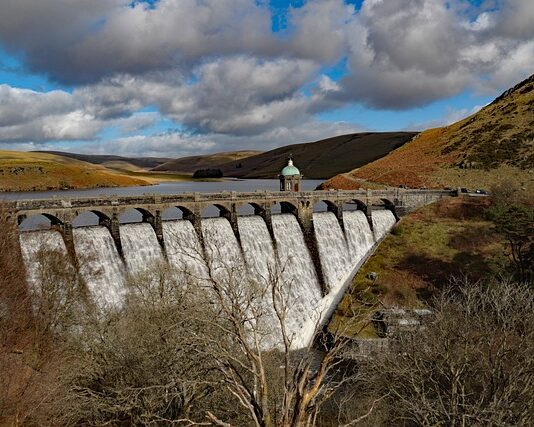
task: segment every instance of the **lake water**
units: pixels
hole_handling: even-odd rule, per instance
[[[171,194],[197,192],[211,192],[215,193],[225,191],[249,192],[259,190],[264,190],[279,191],[279,180],[269,179],[229,180],[210,182],[187,181],[185,182],[165,182],[155,185],[145,186],[122,187],[89,189],[83,190],[44,191],[28,192],[0,192],[0,200],[43,199],[57,197],[87,197],[107,195],[114,196],[114,195],[121,196],[149,194]],[[318,180],[302,180],[302,191],[308,191],[314,190],[323,181]]]
[[[27,192],[0,192],[0,200],[46,199],[51,198],[108,196],[123,196],[149,194],[172,194],[200,192],[216,193],[226,191],[249,192],[261,190],[279,191],[279,180],[260,179],[248,180],[228,180],[209,182],[190,181],[184,182],[164,182],[156,185],[148,186],[123,187],[76,190]],[[41,215],[28,217],[21,225],[21,230],[32,230],[50,227],[50,221]],[[98,219],[95,214],[88,212],[79,215],[73,222],[73,226],[89,226],[98,224]],[[142,221],[142,216],[137,210],[131,210],[121,214],[119,219],[121,223],[132,223]],[[162,212],[162,219],[167,220],[181,219],[183,213],[175,208]],[[320,180],[302,180],[302,191],[313,191],[322,181]],[[214,217],[219,216],[219,211],[214,205],[202,210],[202,217]],[[247,205],[240,208],[238,214],[243,215],[253,214],[252,206]],[[315,206],[315,212],[326,211],[326,205],[322,201]],[[273,206],[272,213],[280,213],[280,206]]]

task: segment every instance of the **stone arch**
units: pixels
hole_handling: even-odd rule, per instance
[[[161,218],[163,221],[174,220],[179,220],[184,219],[192,220],[196,214],[189,207],[178,205],[166,205],[164,209],[162,208],[161,214]]]
[[[381,198],[381,200],[384,204],[384,208],[387,210],[391,211],[395,217],[395,218],[398,222],[399,218],[396,212],[396,207],[395,203],[390,200],[385,198]]]
[[[298,211],[298,205],[296,205],[292,202],[284,200],[279,200],[275,202],[274,202],[271,208],[272,213],[276,214],[279,213],[291,213],[295,215],[297,215]]]
[[[244,203],[237,206],[236,209],[237,214],[241,216],[248,215],[261,215],[265,210],[265,208],[259,204],[254,202],[247,202],[249,203]]]
[[[229,217],[231,214],[231,210],[227,207],[221,204],[213,203],[214,204],[206,205],[201,211],[201,218],[218,217]]]
[[[334,202],[330,200],[326,199],[322,199],[315,202],[313,206],[313,212],[332,212],[336,213],[338,211],[339,205]]]
[[[93,226],[100,225],[104,222],[109,222],[110,218],[104,213],[99,211],[87,210],[81,211],[76,211],[71,223],[73,227]]]
[[[133,207],[131,208],[124,209],[120,211],[118,217],[121,224],[131,223],[146,222],[153,222],[154,218],[154,214],[148,210],[144,208],[138,207]]]
[[[17,220],[20,231],[25,231],[44,229],[49,229],[55,227],[62,226],[64,222],[56,216],[45,212],[42,212],[29,215],[25,214],[21,214],[17,216]]]

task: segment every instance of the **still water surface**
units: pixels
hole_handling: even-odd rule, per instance
[[[148,194],[173,194],[197,192],[203,192],[216,193],[226,191],[251,192],[261,190],[279,191],[279,180],[260,179],[250,180],[235,180],[229,179],[215,182],[200,182],[196,181],[178,182],[166,182],[150,186],[103,188],[80,190],[48,191],[34,192],[16,192],[0,193],[0,200],[46,199],[51,198],[81,197],[112,196],[124,196]],[[40,215],[27,217],[20,226],[20,230],[32,230],[50,227],[50,220]],[[98,225],[98,217],[93,213],[87,212],[81,214],[73,220],[73,227]],[[141,213],[132,209],[121,214],[119,219],[121,223],[128,223],[139,222],[143,219]],[[182,212],[176,208],[166,210],[162,214],[162,220],[173,220],[182,218]],[[323,181],[318,180],[302,180],[302,191],[312,191]],[[202,210],[202,217],[214,217],[219,216],[219,211],[214,205]],[[247,205],[239,208],[238,214],[243,215],[254,214],[252,206]],[[326,205],[322,201],[315,206],[315,211],[326,211]],[[273,206],[272,213],[280,213],[280,206]]]
[[[225,191],[230,191],[249,192],[259,190],[264,190],[279,191],[279,180],[269,179],[233,180],[228,179],[223,181],[211,182],[185,181],[187,182],[164,182],[156,185],[146,186],[103,188],[80,190],[21,192],[0,192],[0,200],[43,199],[57,197],[87,197],[107,195],[123,196],[149,194],[171,194],[195,192],[211,192],[215,193]],[[303,191],[310,191],[315,189],[322,181],[320,180],[302,180],[302,187]]]

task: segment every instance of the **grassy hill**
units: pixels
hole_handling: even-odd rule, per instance
[[[94,164],[104,164],[108,163],[119,162],[124,165],[127,164],[135,166],[144,169],[150,169],[158,166],[172,159],[168,158],[140,157],[125,157],[113,155],[93,155],[54,151],[36,151],[36,153],[47,153],[75,159]]]
[[[197,169],[213,168],[229,162],[238,162],[244,159],[261,153],[261,151],[252,151],[244,151],[224,152],[207,155],[192,156],[171,160],[166,162],[153,168],[152,171],[172,171],[184,173],[194,173]]]
[[[443,199],[436,203],[422,208],[402,218],[369,259],[358,272],[351,286],[338,306],[331,323],[332,328],[358,312],[368,308],[370,314],[376,310],[377,302],[382,308],[398,307],[419,308],[448,283],[451,276],[466,277],[473,281],[480,280],[497,273],[507,261],[503,251],[503,237],[493,231],[492,223],[486,219],[485,213],[490,205],[489,198],[463,197],[461,198]],[[362,336],[373,336],[375,332],[370,325],[362,332]],[[367,277],[370,272],[378,273],[377,280],[372,280]]]
[[[404,144],[413,138],[417,133],[405,132],[389,132],[387,133],[361,133],[338,136],[310,143],[297,144],[286,146],[247,158],[237,162],[232,162],[218,166],[223,170],[224,175],[242,178],[276,178],[281,170],[287,163],[288,156],[292,153],[296,165],[305,177],[311,179],[323,179],[331,177],[339,173],[348,171],[357,166],[363,165],[383,156],[392,150]],[[237,168],[238,163],[241,167]]]
[[[148,184],[146,180],[117,173],[102,167],[74,159],[47,153],[7,151],[0,151],[0,191],[31,191],[64,189],[127,186]]]
[[[427,187],[462,186],[487,188],[497,181],[509,179],[519,183],[527,191],[534,191],[534,176],[532,172],[534,165],[534,76],[531,77],[505,92],[493,102],[472,116],[446,127],[431,129],[421,133],[414,140],[374,162],[359,168],[354,164],[355,169],[348,174],[337,176],[325,184],[324,188],[357,188],[365,181],[395,186],[403,184],[413,187]]]

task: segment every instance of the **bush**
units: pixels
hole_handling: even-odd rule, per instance
[[[195,171],[193,175],[193,178],[197,179],[202,178],[221,178],[223,177],[223,173],[221,169],[202,169]]]

